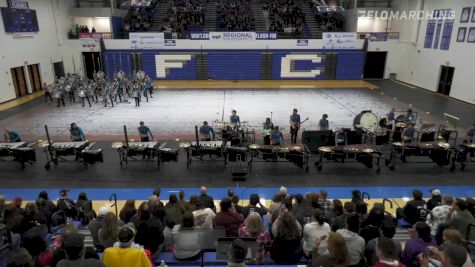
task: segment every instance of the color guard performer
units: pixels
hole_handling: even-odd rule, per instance
[[[137,128],[140,136],[141,142],[148,142],[149,140],[149,135],[154,141],[154,138],[149,128],[150,127],[145,126],[143,121],[142,121],[138,124],[141,125]]]
[[[274,126],[270,118],[266,118],[266,120],[263,125],[263,133],[264,145],[270,145],[271,143],[271,134],[274,128]]]
[[[133,83],[132,96],[134,97],[135,101],[135,106],[138,107],[140,106],[140,88],[138,84],[137,83]]]
[[[77,123],[71,123],[70,131],[70,135],[71,141],[75,142],[78,141],[85,141],[86,139],[84,133],[82,129],[75,124]]]
[[[89,105],[90,108],[91,106],[91,105],[89,97],[88,86],[86,82],[79,88],[79,94],[78,92],[80,99],[81,97],[82,103],[82,107],[86,106],[85,105],[85,100],[86,98]]]
[[[214,129],[210,126],[209,126],[207,121],[204,121],[202,125],[199,130],[200,136],[200,140],[204,141],[208,141],[215,140],[215,134]]]
[[[21,138],[18,132],[17,131],[6,128],[4,130],[4,136],[5,142],[21,142]]]
[[[290,125],[291,143],[292,144],[296,144],[297,140],[298,132],[300,127],[301,121],[300,115],[298,114],[298,110],[294,108],[289,120]]]

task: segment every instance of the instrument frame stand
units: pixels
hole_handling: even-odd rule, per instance
[[[14,142],[10,143],[0,143],[0,162],[5,162],[9,161],[18,162],[21,166],[21,170],[25,169],[26,165],[25,163],[30,163],[30,165],[36,162],[36,153],[33,147],[38,143],[34,142]],[[33,160],[26,157],[25,152],[29,152],[32,151],[34,155]],[[2,159],[6,157],[11,158],[11,160]],[[28,151],[22,152],[24,149],[28,149]]]
[[[453,157],[451,160],[451,164],[450,171],[455,171],[457,168],[458,163],[460,165],[460,169],[461,171],[465,170],[467,164],[471,164],[475,163],[475,143],[471,143],[473,144],[463,144],[459,145],[456,149]]]
[[[311,154],[308,149],[309,148],[304,144],[302,150],[298,153],[294,153],[288,149],[285,151],[275,151],[271,150],[271,152],[262,152],[259,147],[249,149],[249,161],[247,162],[249,171],[250,172],[252,171],[254,163],[274,163],[283,162],[292,163],[300,168],[303,168],[308,174],[309,170],[309,165]],[[297,157],[301,158],[302,166],[300,166],[295,162],[288,159],[288,157]],[[262,159],[259,156],[261,154]],[[254,160],[256,159],[261,159],[261,160]],[[274,147],[279,147],[278,145]],[[286,160],[281,160],[283,158]]]
[[[438,130],[436,134],[436,140],[439,140],[439,136],[440,137],[444,138],[445,141],[446,142],[450,144],[452,141],[453,143],[453,147],[456,147],[456,143],[458,138],[458,130],[455,128],[451,128],[448,126],[440,124]],[[446,137],[445,139],[442,134],[444,133],[448,133],[447,138]]]
[[[396,170],[396,165],[398,161],[402,163],[431,163],[435,163],[440,167],[444,167],[444,165],[449,165],[453,166],[451,154],[455,149],[451,147],[445,149],[446,153],[447,164],[437,162],[431,157],[438,152],[440,153],[445,148],[432,146],[423,147],[424,144],[433,143],[438,143],[436,142],[419,143],[418,147],[407,147],[407,144],[397,142],[392,144],[390,155],[385,161],[385,165],[392,171]],[[415,161],[407,162],[405,157],[428,157],[433,161]],[[409,154],[405,155],[407,150]],[[417,154],[410,154],[415,152]]]
[[[373,169],[373,165],[375,162],[376,168],[375,173],[379,174],[381,171],[381,161],[384,157],[381,151],[376,148],[370,144],[371,148],[365,148],[373,151],[366,153],[363,148],[361,151],[349,150],[342,149],[342,151],[336,151],[332,149],[328,151],[323,151],[323,149],[328,148],[328,149],[331,147],[321,147],[322,150],[319,149],[319,158],[314,164],[316,168],[319,173],[323,168],[323,161],[330,163],[332,159],[336,163],[345,164],[349,159],[351,163],[361,163],[369,169]],[[366,158],[371,158],[371,167],[368,166],[363,162],[358,159],[364,159]],[[346,145],[342,147],[352,147],[352,145]],[[340,147],[342,146],[333,146],[333,148]],[[373,161],[376,160],[376,162]]]

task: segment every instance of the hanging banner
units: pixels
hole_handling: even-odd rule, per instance
[[[208,33],[202,32],[200,33],[190,33],[190,39],[195,40],[213,40],[220,41],[218,40],[231,41],[245,41],[268,40],[277,40],[277,32],[210,32]]]
[[[323,44],[324,42],[323,48],[326,49],[356,49],[357,47],[356,42],[357,44],[357,33],[355,32],[327,32],[323,33]]]
[[[372,32],[374,33],[370,33],[369,39],[373,42],[380,41],[387,41],[388,39],[388,33],[386,32]]]
[[[164,33],[162,32],[152,32],[150,33],[129,33],[129,37],[130,45],[131,49],[159,49],[164,47]]]

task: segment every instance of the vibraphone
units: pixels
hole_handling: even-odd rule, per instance
[[[6,161],[5,158],[10,159],[17,162],[21,164],[22,169],[25,168],[25,163],[27,162],[31,163],[36,162],[36,155],[35,151],[33,147],[36,143],[18,142],[12,143],[0,143],[0,161]]]
[[[187,156],[187,168],[189,168],[191,164],[193,157],[201,161],[223,159],[225,167],[227,163],[227,147],[231,146],[231,141],[198,141],[200,142],[183,143],[179,146],[186,150]]]
[[[306,146],[302,144],[298,144],[290,145],[287,144],[275,146],[276,145],[261,145],[253,144],[249,145],[250,159],[247,164],[251,170],[254,162],[283,162],[283,160],[292,163],[308,172],[309,168],[308,165],[310,156],[310,152]]]
[[[328,161],[334,161],[342,163],[346,162],[348,160],[357,160],[355,161],[361,163],[368,168],[373,168],[375,161],[377,167],[376,172],[380,172],[380,161],[382,157],[382,153],[378,150],[372,146],[368,144],[354,144],[356,145],[336,146],[323,146],[319,148],[319,152],[320,158],[315,164],[318,171],[321,171],[323,167],[323,162],[325,158]]]
[[[115,142],[112,144],[112,148],[117,150],[119,155],[120,163],[121,167],[129,162],[129,160],[138,161],[141,159],[136,156],[142,156],[142,160],[146,160],[152,162],[157,162],[157,166],[160,166],[160,162],[171,161],[178,161],[178,150],[176,146],[172,146],[167,143],[160,144],[159,142],[153,141],[151,142],[129,142],[125,143],[121,142]]]
[[[464,144],[461,144],[457,149],[452,160],[452,165],[450,170],[452,171],[456,170],[457,164],[460,164],[460,169],[463,170],[465,169],[467,163],[474,163],[475,161],[475,143],[468,143]]]
[[[103,162],[103,158],[102,149],[93,149],[96,143],[90,143],[86,140],[87,141],[71,142],[46,142],[44,146],[47,160],[45,167],[46,169],[50,169],[52,161],[56,165],[60,162],[65,162],[69,161],[76,162],[82,162],[87,169],[88,164],[93,164],[97,162]],[[74,157],[74,160],[71,160],[65,157]]]
[[[411,156],[420,157],[428,157],[435,163],[440,166],[448,165],[450,162],[451,149],[449,144],[444,142],[415,142],[411,143],[393,142],[391,152],[389,159],[386,159],[385,164],[392,170],[394,170],[398,160],[402,162],[407,163],[406,158]],[[428,163],[426,162],[411,162],[414,163]]]

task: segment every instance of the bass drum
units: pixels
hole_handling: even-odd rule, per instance
[[[379,124],[378,118],[375,114],[370,111],[363,111],[355,117],[353,122],[353,126],[357,129],[364,129],[371,132],[375,132],[378,127],[378,122]]]
[[[117,78],[120,80],[124,79],[126,76],[125,72],[121,70],[121,72],[120,70],[117,74]]]

